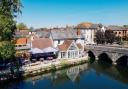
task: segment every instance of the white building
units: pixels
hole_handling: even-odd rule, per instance
[[[81,34],[77,34],[77,31],[75,29],[71,28],[59,28],[55,29],[52,29],[51,31],[50,38],[52,39],[54,47],[58,47],[56,46],[63,44],[65,40],[71,40],[77,42],[75,43],[79,43],[83,45],[84,45],[84,36]]]
[[[57,49],[58,47],[59,53],[58,58],[78,58],[83,56],[84,54],[83,55],[84,51],[84,47],[79,43],[77,44],[75,41],[71,40],[66,40],[62,43],[64,44],[58,45]]]
[[[95,34],[98,29],[100,29],[100,24],[94,24],[87,22],[86,22],[79,24],[76,28],[76,29],[79,33],[79,30],[83,36],[84,35],[85,40],[85,44],[95,44],[94,40],[95,38]]]

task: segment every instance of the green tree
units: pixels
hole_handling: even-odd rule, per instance
[[[1,44],[3,45],[1,46],[0,47],[0,56],[3,61],[11,61],[14,59],[15,50],[15,46],[10,42],[5,42]],[[12,60],[10,60],[10,59],[11,59]]]
[[[95,40],[97,44],[104,44],[105,43],[105,39],[104,32],[103,32],[99,30],[98,30],[95,35]]]
[[[111,43],[112,44],[115,40],[115,35],[113,31],[111,30],[107,30],[106,29],[105,34],[106,43]]]
[[[13,37],[14,33],[16,29],[16,21],[15,23],[14,18],[21,12],[20,9],[21,5],[22,6],[20,2],[20,0],[0,0],[0,37],[3,42],[5,40],[10,41]]]
[[[16,22],[14,20],[17,16],[20,12],[21,14],[20,7],[22,6],[20,2],[20,0],[0,0],[0,41],[1,41],[0,43],[2,43],[0,47],[0,58],[3,60],[9,59],[13,57],[14,57],[15,53],[15,50],[12,42],[11,42],[13,39],[14,33],[16,29]]]
[[[18,23],[20,24],[17,24],[17,29],[20,30],[28,29],[29,28],[25,25],[27,24],[22,23]]]

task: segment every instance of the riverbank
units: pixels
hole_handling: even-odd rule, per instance
[[[22,76],[24,77],[22,78],[25,78],[31,76],[31,77],[34,76],[46,73],[55,71],[65,68],[81,64],[89,62],[88,61],[88,57],[87,56],[85,57],[74,59],[57,59],[49,61],[39,62],[29,64],[22,67],[23,72],[24,72]]]

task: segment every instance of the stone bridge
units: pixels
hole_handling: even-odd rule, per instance
[[[128,48],[119,47],[118,45],[118,47],[110,46],[94,46],[88,45],[90,46],[85,46],[85,50],[89,52],[90,51],[94,54],[96,58],[100,57],[98,56],[104,53],[107,55],[108,55],[108,57],[113,61],[111,62],[116,63],[118,59],[124,56],[125,56],[125,58],[128,66]]]

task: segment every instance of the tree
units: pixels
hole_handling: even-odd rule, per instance
[[[104,32],[103,32],[99,30],[96,32],[95,38],[96,36],[95,40],[97,44],[104,44],[105,43],[105,39]]]
[[[12,42],[11,41],[13,40],[13,36],[16,29],[16,22],[14,20],[19,13],[21,13],[20,8],[22,6],[20,2],[20,0],[0,0],[0,36],[1,40],[0,38],[2,45],[0,47],[0,58],[3,60],[9,59],[13,57],[14,57],[15,53],[15,50]]]
[[[107,30],[106,29],[105,34],[106,43],[111,43],[112,44],[115,40],[115,35],[113,31],[111,30]]]
[[[20,2],[20,0],[0,0],[0,37],[3,42],[5,40],[10,41],[13,37],[13,35],[16,29],[16,21],[15,23],[14,19],[18,14],[18,13],[22,12],[20,10],[21,5],[22,6]]]
[[[22,23],[18,23],[20,24],[17,24],[17,29],[20,30],[28,29],[29,28],[25,25],[27,24]]]
[[[0,56],[3,61],[10,61],[10,59],[14,59],[15,50],[15,46],[10,42],[6,42],[2,43],[2,46],[0,46]]]
[[[34,31],[34,27],[30,27],[29,30],[30,31]]]

